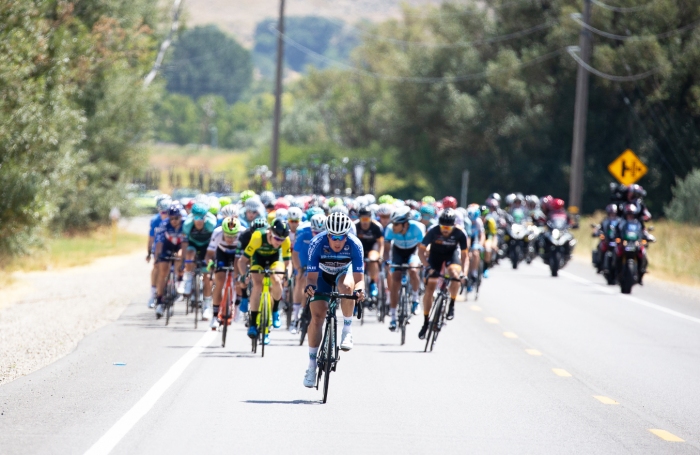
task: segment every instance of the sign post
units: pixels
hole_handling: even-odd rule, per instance
[[[647,173],[648,169],[647,167],[632,150],[627,149],[615,160],[607,167],[609,171],[621,184],[628,185],[633,184],[643,177]]]

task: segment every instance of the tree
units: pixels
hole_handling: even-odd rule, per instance
[[[700,169],[697,169],[687,175],[685,179],[678,179],[675,186],[672,191],[674,196],[671,202],[665,209],[666,215],[673,220],[680,222],[687,222],[700,224]]]
[[[196,27],[183,33],[175,45],[171,58],[166,66],[164,74],[167,81],[168,92],[184,94],[195,100],[204,95],[216,95],[224,97],[229,104],[235,103],[250,86],[252,79],[252,65],[250,53],[233,38],[226,35],[213,25]]]

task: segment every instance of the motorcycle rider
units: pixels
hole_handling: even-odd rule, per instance
[[[643,235],[645,235],[643,231],[644,227],[639,217],[640,208],[634,204],[630,203],[624,205],[623,211],[624,215],[624,219],[620,220],[615,229],[615,239],[617,243],[617,269],[618,275],[622,272],[623,261],[618,259],[622,257],[624,250],[624,245],[623,241],[627,232],[630,228],[630,223],[639,223]],[[647,239],[645,237],[640,245],[639,256],[639,284],[642,285],[642,280],[643,276],[646,272],[648,262],[647,257],[645,244]]]
[[[597,248],[597,260],[595,264],[597,273],[601,273],[603,265],[603,259],[608,249],[608,246],[610,242],[615,240],[616,227],[620,220],[618,216],[618,208],[616,204],[609,204],[606,208],[607,217],[603,220],[594,234],[596,236],[600,236],[601,239]]]

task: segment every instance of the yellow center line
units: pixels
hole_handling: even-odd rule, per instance
[[[570,373],[563,369],[557,368],[553,368],[552,370],[557,376],[564,377],[571,377],[572,375]]]
[[[470,310],[477,312],[483,311],[482,310],[482,308],[477,305],[471,305],[470,308]]]
[[[593,396],[594,398],[598,400],[602,403],[604,404],[615,405],[619,404],[619,403],[612,399],[608,397],[602,396]]]
[[[539,350],[533,349],[525,349],[525,352],[533,356],[541,356],[542,354]]]
[[[499,322],[499,320],[493,317],[486,317],[484,320],[488,323],[494,324],[498,324]]]
[[[684,440],[673,434],[665,430],[657,429],[649,429],[650,432],[662,439],[666,441],[673,442],[685,442]]]
[[[518,337],[515,333],[511,332],[505,332],[504,331],[503,336],[507,338],[514,339],[518,338]]]

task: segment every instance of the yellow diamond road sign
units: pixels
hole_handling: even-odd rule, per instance
[[[624,152],[614,161],[607,167],[609,171],[621,184],[630,185],[636,182],[647,173],[647,167],[636,155],[633,151],[628,149]]]

